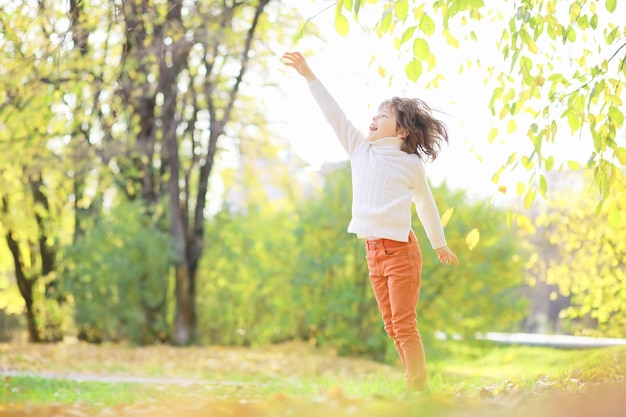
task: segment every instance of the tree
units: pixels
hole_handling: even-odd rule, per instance
[[[569,298],[571,305],[560,312],[560,317],[567,322],[567,331],[612,337],[623,337],[626,329],[626,294],[624,290],[626,283],[625,265],[626,253],[626,219],[607,207],[615,207],[622,212],[626,207],[625,195],[608,195],[606,205],[597,212],[597,205],[600,195],[590,186],[591,180],[571,172],[570,179],[579,186],[557,191],[557,195],[538,208],[534,223],[529,230],[536,252],[544,255],[531,257],[527,266],[537,277],[556,287],[561,296]],[[556,292],[551,296],[556,299]]]
[[[52,0],[48,1],[8,4],[2,11],[3,78],[4,87],[0,93],[0,143],[9,145],[10,187],[2,187],[2,196],[20,195],[20,178],[30,178],[23,166],[31,167],[34,184],[42,183],[38,190],[54,190],[62,209],[49,214],[61,228],[73,228],[73,245],[86,233],[109,200],[140,200],[145,203],[146,224],[169,227],[171,242],[175,249],[176,309],[173,342],[183,345],[194,340],[196,322],[195,303],[197,265],[203,252],[208,188],[221,148],[248,146],[263,128],[263,99],[250,100],[244,94],[247,89],[262,89],[268,72],[267,57],[273,55],[270,44],[280,41],[289,24],[290,10],[277,1],[263,0],[254,1],[186,2],[178,0],[137,0],[107,3],[71,0],[67,3]],[[47,244],[60,243],[60,236],[48,236],[40,239]],[[72,213],[73,223],[55,216],[59,213]],[[11,225],[7,208],[3,216],[5,232]],[[34,242],[42,234],[38,232],[28,238]],[[33,272],[33,280],[42,272]]]
[[[3,168],[0,174],[0,218],[4,237],[11,254],[16,282],[24,302],[29,337],[31,341],[58,340],[61,336],[60,319],[49,312],[64,301],[57,290],[56,269],[58,249],[62,243],[68,201],[65,197],[70,185],[64,173],[65,163],[58,150],[65,131],[66,114],[62,108],[62,97],[58,88],[60,81],[55,70],[58,56],[46,53],[58,46],[48,40],[53,12],[42,7],[39,14],[32,7],[13,4],[4,6],[0,19],[3,31],[0,43],[2,51],[0,107],[0,143],[3,147],[0,162]]]
[[[409,80],[417,81],[436,67],[437,54],[431,44],[443,39],[459,54],[469,51],[460,71],[472,65],[483,69],[487,83],[493,80],[490,105],[492,114],[505,123],[509,134],[521,128],[529,141],[529,152],[515,152],[502,162],[502,169],[494,174],[493,181],[499,183],[502,172],[507,168],[522,166],[530,172],[527,187],[520,188],[527,209],[539,194],[546,198],[548,186],[545,173],[554,169],[562,169],[565,165],[555,162],[554,152],[547,149],[552,142],[564,143],[570,135],[564,132],[560,120],[567,121],[571,135],[578,135],[591,144],[586,167],[592,171],[603,201],[608,194],[624,190],[620,166],[626,165],[626,145],[615,136],[624,126],[623,96],[626,73],[626,26],[622,20],[624,3],[617,4],[617,0],[564,2],[555,0],[500,2],[496,8],[492,2],[487,7],[483,0],[441,0],[430,2],[402,0],[391,2],[351,0],[339,0],[336,4],[335,25],[339,34],[348,35],[350,22],[345,15],[352,13],[354,22],[363,14],[362,9],[382,4],[375,30],[378,35],[392,37]],[[485,66],[474,54],[478,45],[482,50],[493,44],[494,32],[485,33],[485,26],[501,31],[494,46],[502,58],[501,62]],[[494,126],[487,139],[491,144],[500,133]],[[522,116],[531,118],[525,128],[517,125]],[[568,161],[565,166],[574,169],[580,167],[577,161]],[[431,77],[435,86],[441,75]]]
[[[261,116],[256,109],[251,110],[241,93],[246,85],[246,73],[255,64],[258,71],[254,84],[262,83],[265,70],[262,62],[272,51],[261,47],[260,40],[281,35],[282,25],[271,23],[266,15],[271,8],[269,0],[196,3],[185,5],[179,0],[162,2],[146,1],[124,3],[125,35],[119,93],[121,100],[116,106],[136,138],[128,143],[135,155],[124,160],[125,178],[132,179],[130,190],[148,202],[167,196],[169,203],[168,216],[171,240],[175,249],[176,311],[173,339],[174,343],[185,344],[194,340],[197,321],[195,308],[197,268],[203,251],[205,238],[205,213],[209,180],[214,168],[220,140],[229,136],[242,145],[257,132],[243,126],[261,126]],[[271,18],[280,20],[286,16],[274,9]]]

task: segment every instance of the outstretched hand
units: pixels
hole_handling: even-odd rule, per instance
[[[316,77],[308,65],[303,55],[299,52],[287,52],[283,54],[283,58],[286,65],[292,67],[310,83],[316,79]]]
[[[438,256],[438,260],[443,263],[449,266],[452,262],[454,265],[458,265],[458,259],[456,255],[446,246],[441,248],[437,248],[436,251]]]

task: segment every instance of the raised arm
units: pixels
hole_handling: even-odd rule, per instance
[[[292,67],[307,80],[311,92],[326,120],[333,129],[341,144],[350,157],[359,146],[365,144],[365,138],[362,132],[355,128],[351,121],[346,116],[340,106],[311,70],[304,57],[300,52],[287,52],[282,56],[286,65]]]
[[[310,83],[317,78],[308,65],[303,55],[299,52],[287,52],[282,55],[286,65],[292,67]]]

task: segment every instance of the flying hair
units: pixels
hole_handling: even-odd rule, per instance
[[[386,100],[381,103],[380,108],[386,108],[391,110],[396,115],[397,127],[399,131],[405,130],[401,150],[410,154],[416,153],[421,159],[434,161],[440,152],[442,143],[448,143],[448,131],[445,123],[432,115],[432,110],[424,101],[414,98],[391,97],[393,98]]]

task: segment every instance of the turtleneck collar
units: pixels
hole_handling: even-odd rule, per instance
[[[400,149],[403,142],[403,140],[397,137],[386,137],[372,142],[368,142],[371,146],[379,148]]]

